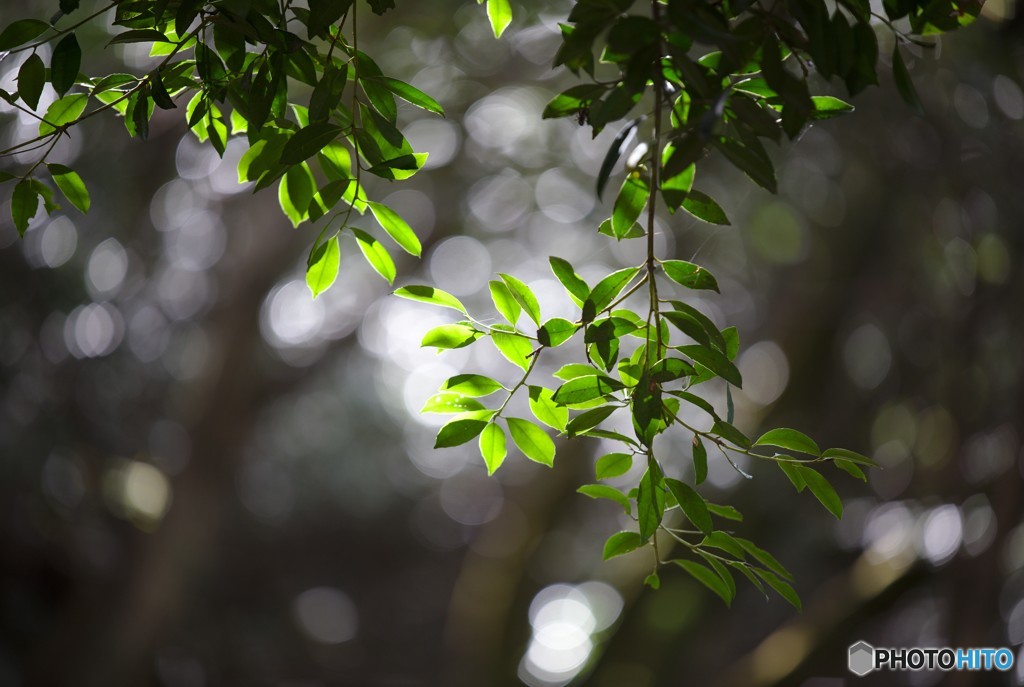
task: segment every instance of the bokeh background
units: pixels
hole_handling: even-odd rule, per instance
[[[776,554],[796,575],[804,613],[743,584],[731,611],[691,580],[666,570],[657,593],[641,585],[650,559],[641,553],[602,563],[601,542],[627,523],[616,506],[577,495],[604,448],[599,441],[560,441],[553,471],[514,455],[489,479],[473,445],[441,451],[430,448],[440,419],[417,412],[444,377],[476,370],[513,380],[516,372],[485,343],[440,356],[418,347],[424,330],[450,319],[445,312],[394,298],[346,239],[339,285],[313,302],[302,280],[306,252],[320,227],[290,228],[270,191],[254,194],[237,184],[235,164],[246,146],[232,141],[223,161],[185,132],[179,112],[157,112],[149,142],[131,141],[115,116],[93,118],[59,146],[53,159],[75,166],[91,184],[93,211],[36,217],[23,241],[17,239],[3,194],[0,228],[0,685],[215,687],[237,685],[680,685],[837,687],[854,683],[846,671],[846,646],[861,638],[877,646],[1013,646],[1024,645],[1024,453],[1024,232],[1024,17],[1006,0],[990,0],[981,21],[930,51],[912,50],[911,68],[927,113],[920,118],[901,103],[883,65],[881,86],[856,99],[856,115],[819,124],[776,151],[782,193],[772,198],[724,164],[709,163],[696,184],[725,205],[734,225],[716,229],[681,216],[659,218],[661,254],[698,261],[717,275],[723,294],[690,301],[741,332],[744,391],[736,393],[737,425],[751,433],[774,425],[801,428],[822,443],[869,453],[882,464],[865,485],[834,471],[847,514],[839,523],[767,465],[748,465],[751,481],[714,459],[704,494],[746,513],[741,532]],[[563,315],[571,306],[547,268],[547,255],[567,257],[591,281],[610,269],[639,263],[643,248],[596,234],[611,205],[594,198],[594,177],[615,127],[595,139],[572,121],[541,121],[542,105],[572,78],[550,68],[567,2],[515,2],[516,20],[501,42],[491,39],[483,9],[465,0],[406,2],[380,20],[363,11],[361,44],[386,70],[434,95],[448,111],[444,120],[407,107],[400,112],[414,147],[431,152],[427,168],[409,182],[370,189],[404,215],[425,239],[424,260],[400,262],[400,283],[432,283],[457,295],[483,317],[494,316],[485,284],[497,271],[512,272],[535,288],[547,316]],[[864,685],[1024,685],[1023,664],[1006,675],[875,674]],[[145,70],[145,49],[122,46],[87,54],[87,72]],[[5,145],[32,135],[34,121],[4,108],[0,136]],[[22,0],[2,6],[3,22],[48,11],[50,4]],[[682,436],[664,452],[667,470],[685,476],[689,454]],[[21,55],[0,62],[0,86],[10,91]],[[105,30],[98,25],[82,42],[102,46]]]

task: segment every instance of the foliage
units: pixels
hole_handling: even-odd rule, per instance
[[[731,456],[739,453],[776,464],[799,492],[807,490],[838,518],[842,501],[819,468],[827,462],[859,479],[872,460],[846,449],[822,449],[797,429],[772,429],[753,441],[735,426],[730,388],[743,386],[735,365],[740,338],[682,299],[689,290],[719,291],[716,278],[699,264],[656,256],[654,236],[657,205],[715,224],[730,223],[719,203],[695,187],[698,169],[710,155],[719,155],[769,192],[777,190],[774,164],[764,142],[795,138],[810,122],[852,112],[853,106],[831,95],[811,95],[812,86],[840,81],[851,96],[877,82],[878,28],[894,31],[893,76],[901,96],[914,108],[921,108],[898,44],[970,24],[981,6],[970,0],[885,0],[883,17],[861,0],[786,0],[779,2],[680,0],[578,0],[568,15],[555,61],[582,79],[546,105],[545,118],[571,117],[598,132],[625,119],[598,173],[596,193],[602,196],[633,139],[644,140],[631,151],[611,214],[597,230],[617,241],[640,239],[646,243],[646,260],[589,284],[575,271],[570,258],[550,257],[550,268],[578,309],[575,319],[547,318],[529,285],[507,273],[490,282],[491,300],[505,322],[493,325],[471,315],[456,297],[430,286],[402,286],[395,295],[456,310],[463,319],[427,331],[422,344],[442,350],[462,348],[486,339],[523,373],[509,383],[472,373],[450,377],[423,410],[455,416],[437,433],[436,448],[476,442],[490,474],[508,457],[508,437],[526,458],[551,467],[557,448],[547,429],[569,437],[591,436],[622,444],[596,462],[597,482],[621,477],[637,465],[642,475],[629,490],[598,483],[580,487],[582,495],[614,502],[636,522],[636,529],[613,534],[603,547],[606,559],[649,545],[655,554],[648,585],[658,587],[661,566],[676,565],[730,604],[736,592],[736,571],[762,591],[770,588],[799,608],[790,573],[770,554],[729,530],[742,516],[733,508],[708,502],[697,490],[707,476],[709,447],[741,473]],[[397,271],[384,238],[352,223],[369,212],[392,243],[418,257],[422,245],[410,225],[394,210],[367,197],[363,174],[398,182],[417,173],[427,156],[414,150],[399,128],[396,98],[443,117],[443,107],[427,94],[384,73],[357,41],[361,2],[344,0],[115,0],[86,13],[77,0],[63,0],[51,20],[20,19],[0,31],[0,52],[27,54],[19,69],[17,91],[0,97],[39,120],[39,135],[2,151],[5,156],[40,149],[40,157],[20,174],[0,173],[0,181],[13,182],[11,208],[14,224],[22,235],[41,204],[48,213],[58,209],[52,187],[36,175],[44,170],[67,200],[83,213],[91,206],[86,183],[74,170],[47,158],[70,128],[108,109],[121,115],[129,135],[145,139],[155,110],[180,110],[193,134],[223,155],[229,137],[245,137],[250,147],[238,164],[238,178],[260,190],[276,184],[282,210],[294,226],[327,218],[308,258],[307,282],[314,298],[338,279],[342,235],[349,233],[372,268],[390,283]],[[83,75],[78,31],[110,12],[117,32],[106,44],[145,43],[161,62],[146,74]],[[691,439],[693,485],[671,477],[680,469],[655,448],[660,434],[678,431]],[[580,345],[580,361],[561,367],[548,387],[533,378],[538,362],[551,348]],[[486,11],[496,38],[513,20],[509,0],[487,0]],[[727,389],[725,413],[694,391],[714,379]],[[533,420],[505,414],[512,397],[527,393]],[[707,416],[699,426],[681,419],[683,403]],[[41,115],[37,112],[46,83],[58,96]],[[391,0],[368,0],[369,10],[380,15],[393,7]],[[51,44],[50,65],[44,64],[38,48]]]

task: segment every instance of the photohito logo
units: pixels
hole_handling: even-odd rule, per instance
[[[863,676],[874,670],[874,648],[870,645],[863,641],[859,641],[849,647],[848,662],[849,670],[857,676]]]
[[[855,675],[864,676],[875,670],[902,671],[934,670],[949,671],[1009,671],[1014,665],[1014,654],[1009,648],[923,648],[919,647],[903,648],[876,648],[863,641],[859,641],[848,648],[848,669]]]

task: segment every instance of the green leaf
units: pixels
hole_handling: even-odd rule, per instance
[[[499,38],[503,33],[512,20],[512,13],[509,0],[487,0],[487,12],[495,38]]]
[[[799,466],[796,461],[791,461],[779,460],[776,463],[800,494],[805,489],[807,485]]]
[[[638,176],[630,176],[624,181],[614,205],[612,217],[612,231],[617,238],[623,238],[640,215],[648,199],[649,189],[645,180]]]
[[[742,388],[742,378],[738,370],[732,362],[721,352],[697,345],[678,346],[678,350],[733,385]]]
[[[388,9],[392,9],[395,7],[394,0],[367,0],[373,12],[378,15],[383,15]]]
[[[653,456],[648,456],[648,469],[640,480],[637,498],[637,507],[640,538],[646,542],[656,531],[662,520],[665,504],[665,493],[662,486],[663,476],[659,465]]]
[[[838,448],[826,449],[821,455],[824,458],[839,459],[844,459],[855,463],[872,467],[879,467],[878,463],[863,455],[846,449]]]
[[[521,306],[504,282],[494,281],[489,281],[489,288],[492,300],[497,310],[510,324],[515,325],[522,310]]]
[[[552,318],[545,322],[538,331],[537,336],[540,343],[545,346],[556,347],[569,340],[574,335],[578,328],[578,325],[563,318]]]
[[[599,97],[606,91],[606,87],[600,84],[578,84],[559,94],[546,105],[542,113],[542,119],[557,118],[577,115],[594,100]]]
[[[528,369],[533,348],[529,340],[521,335],[500,331],[493,331],[491,335],[492,342],[501,354],[511,362],[524,370]]]
[[[692,454],[694,469],[694,482],[698,485],[704,482],[707,477],[708,471],[707,452],[700,438],[695,433],[692,443]]]
[[[777,185],[774,168],[771,161],[763,151],[752,148],[737,141],[723,137],[716,140],[716,145],[730,162],[744,173],[753,181],[772,193],[777,193]]]
[[[280,163],[286,165],[296,165],[319,153],[322,149],[335,140],[342,131],[341,127],[322,121],[313,123],[303,128],[290,137],[285,144],[281,153]]]
[[[597,199],[602,199],[603,192],[612,171],[624,150],[628,141],[642,120],[638,118],[630,122],[619,131],[609,147],[599,169],[596,185]]]
[[[309,208],[313,198],[315,187],[315,181],[309,168],[304,162],[290,168],[280,180],[278,198],[280,207],[293,225],[297,227],[309,218]]]
[[[391,257],[384,246],[371,235],[357,228],[352,228],[353,234],[364,257],[373,269],[391,284],[394,280],[396,275],[396,267]]]
[[[699,191],[691,190],[683,201],[681,206],[684,210],[698,219],[711,224],[720,225],[729,225],[730,222],[725,212],[717,203],[714,199]]]
[[[65,96],[53,102],[48,108],[39,127],[39,136],[45,136],[54,132],[57,128],[76,120],[85,110],[88,100],[88,94],[77,93]]]
[[[863,481],[867,482],[867,476],[859,465],[844,459],[833,459],[833,465],[854,477]]]
[[[661,263],[666,275],[675,282],[687,288],[698,290],[703,289],[719,292],[717,281],[712,274],[702,267],[682,260],[666,260]]]
[[[594,316],[609,306],[625,287],[638,273],[638,268],[632,267],[619,270],[605,277],[594,287],[586,301],[593,309]]]
[[[835,490],[827,480],[827,479],[814,469],[803,466],[799,466],[802,476],[810,490],[826,509],[834,515],[837,519],[842,519],[843,509],[842,502]]]
[[[609,453],[598,459],[595,468],[595,475],[597,480],[608,479],[623,475],[631,469],[633,464],[633,459],[632,455],[624,453]]]
[[[319,35],[325,34],[328,27],[334,24],[349,10],[353,0],[309,0],[308,4],[310,12],[307,26],[309,39]]]
[[[411,300],[428,303],[445,307],[451,308],[468,315],[467,311],[461,302],[456,298],[450,294],[444,291],[433,287],[421,285],[415,285],[400,288],[395,291],[394,295]]]
[[[734,540],[738,542],[743,548],[747,552],[758,561],[781,577],[788,580],[793,581],[793,575],[771,554],[755,545],[752,541],[734,536]]]
[[[49,24],[43,21],[35,19],[25,19],[14,22],[5,28],[0,34],[0,52],[7,51],[20,46],[33,40],[50,28]]]
[[[171,42],[169,38],[160,31],[153,29],[137,29],[124,32],[113,37],[106,45],[122,44],[144,42]]]
[[[90,206],[90,197],[84,182],[78,174],[64,165],[47,163],[47,167],[50,172],[55,183],[66,198],[78,209],[83,213],[88,213]]]
[[[712,427],[711,432],[741,448],[749,448],[751,444],[750,440],[732,424],[721,420],[717,420]]]
[[[37,107],[45,82],[45,66],[38,54],[34,53],[23,62],[18,74],[18,93],[23,102],[33,111]]]
[[[454,419],[442,427],[437,435],[434,448],[444,448],[457,446],[466,443],[479,435],[489,423],[487,421],[476,419]]]
[[[804,434],[796,430],[785,428],[778,428],[765,433],[755,441],[753,445],[769,445],[805,453],[816,456],[820,456],[821,452],[817,444]]]
[[[372,201],[367,204],[374,216],[391,238],[408,253],[418,257],[421,253],[421,243],[407,222],[393,210],[385,205]]]
[[[552,256],[549,260],[552,271],[577,305],[581,306],[590,294],[590,290],[588,285],[575,271],[571,264],[564,259]]]
[[[660,589],[660,576],[656,573],[650,573],[644,580],[644,585],[656,590]]]
[[[925,115],[921,101],[907,67],[903,59],[900,51],[898,42],[895,42],[892,61],[893,76],[898,91],[903,99],[912,109],[916,113],[921,116]]]
[[[629,531],[621,531],[608,538],[603,547],[603,559],[607,560],[631,552],[643,545],[643,541],[637,532]]]
[[[534,323],[540,326],[541,314],[539,304],[534,294],[526,284],[511,275],[500,273],[498,274],[507,287],[512,296],[519,304]]]
[[[418,89],[397,79],[385,76],[371,76],[361,78],[365,82],[370,81],[378,83],[402,99],[422,109],[444,116],[444,110],[438,102]]]
[[[81,66],[82,52],[74,32],[68,34],[55,46],[51,60],[50,79],[53,86],[59,96],[63,96],[75,83]]]
[[[766,582],[781,596],[795,608],[799,611],[803,610],[800,598],[790,585],[770,571],[758,568],[753,568],[755,574]]]
[[[546,388],[538,386],[529,386],[529,402],[531,410],[536,418],[548,426],[561,432],[565,430],[568,419],[568,409],[557,404],[553,399],[553,392]]]
[[[646,232],[642,226],[638,223],[634,223],[626,233],[622,235],[616,235],[612,228],[612,221],[609,217],[599,225],[599,233],[619,240],[637,238],[646,236]]]
[[[728,553],[739,560],[745,559],[745,551],[738,541],[728,533],[721,531],[714,531],[707,535],[701,543],[702,546],[708,546],[720,549]]]
[[[732,597],[728,586],[716,573],[706,566],[695,561],[683,560],[674,560],[675,563],[693,577],[721,598],[725,602],[727,606],[731,605]]]
[[[812,96],[811,98],[814,108],[814,117],[817,119],[827,119],[832,118],[846,114],[852,113],[855,109],[853,105],[833,96]]]
[[[420,413],[460,413],[474,411],[487,410],[479,401],[474,399],[465,397],[457,393],[441,392],[430,397],[426,402]]]
[[[471,344],[483,335],[472,327],[461,324],[449,324],[435,327],[426,332],[421,342],[421,347],[434,347],[440,349],[457,349]]]
[[[488,475],[493,475],[503,462],[507,455],[506,439],[504,431],[496,423],[489,423],[480,434],[479,443],[480,452],[488,471]]]
[[[676,499],[685,515],[698,529],[707,534],[713,530],[713,524],[705,500],[690,486],[678,480],[666,477],[665,484]]]
[[[12,218],[19,235],[23,238],[30,221],[35,215],[38,209],[38,195],[31,179],[22,179],[14,188],[11,205]]]
[[[617,489],[606,485],[594,484],[581,486],[577,490],[578,493],[582,494],[594,499],[605,499],[613,501],[619,504],[628,515],[631,511],[631,503],[627,496]]]
[[[566,425],[565,432],[571,438],[579,434],[593,434],[599,430],[593,430],[597,426],[611,415],[621,406],[611,405],[606,405],[588,410],[576,416]]]
[[[517,418],[507,418],[508,427],[513,441],[526,457],[533,461],[551,467],[553,463],[555,448],[554,442],[546,432],[529,421]]]
[[[481,397],[489,395],[503,388],[501,384],[492,378],[477,374],[461,374],[452,377],[445,381],[441,388],[443,390],[455,392],[465,396],[476,397]]]
[[[553,374],[553,376],[564,381],[569,381],[578,378],[598,374],[599,371],[592,366],[578,363],[571,363],[565,365]]]
[[[587,376],[572,379],[561,386],[555,393],[553,398],[558,403],[566,405],[578,404],[604,397],[624,388],[622,384],[613,378],[591,374]]]
[[[61,208],[54,200],[54,194],[52,189],[46,184],[34,178],[30,178],[29,181],[37,195],[43,200],[44,209],[47,214],[51,214]]]
[[[311,256],[306,270],[306,282],[314,299],[333,285],[338,276],[340,264],[340,249],[338,237],[334,236],[318,246]]]
[[[162,109],[168,110],[177,108],[163,81],[162,76],[158,70],[151,73],[150,79],[151,91],[154,104]],[[244,133],[247,129],[248,123],[241,115],[238,110],[233,110],[231,114],[232,128],[233,133]]]
[[[713,514],[726,519],[736,521],[743,521],[743,516],[738,510],[731,506],[725,506],[714,504],[706,503],[708,510]]]

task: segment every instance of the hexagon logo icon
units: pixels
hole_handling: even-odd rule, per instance
[[[874,647],[863,641],[860,641],[850,646],[848,652],[848,667],[851,672],[858,676],[863,676],[871,672],[874,668]]]

